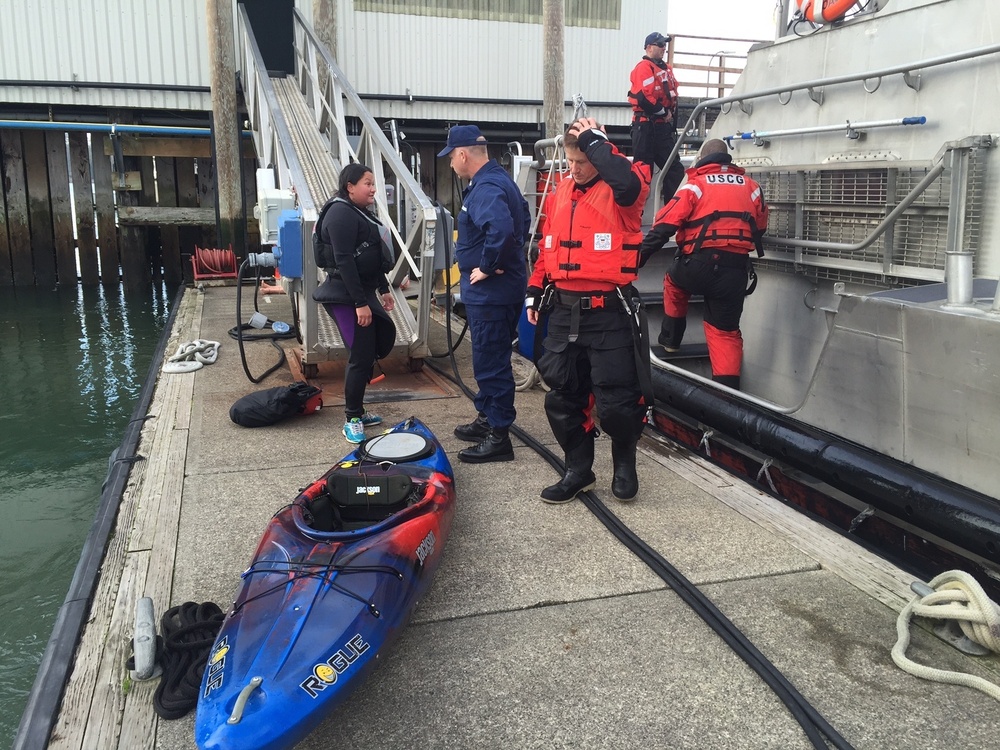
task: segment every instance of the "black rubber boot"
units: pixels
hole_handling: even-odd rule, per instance
[[[457,426],[454,431],[455,436],[463,440],[471,442],[478,442],[482,441],[488,437],[490,433],[490,427],[486,415],[480,412],[475,420],[469,423]]]
[[[566,465],[567,469],[562,479],[557,483],[546,488],[541,491],[541,498],[544,502],[556,504],[572,501],[579,493],[593,488],[596,482],[596,478],[592,471],[594,456],[594,440],[593,436],[588,436],[580,445],[566,453]]]
[[[504,428],[493,428],[483,440],[475,446],[461,450],[458,454],[459,460],[469,463],[481,463],[507,461],[512,461],[515,457],[508,430]]]
[[[665,315],[661,323],[661,329],[657,339],[658,343],[668,352],[674,352],[679,351],[684,334],[686,330],[686,318],[678,318]]]
[[[624,501],[634,500],[638,492],[638,480],[636,470],[636,442],[612,441],[612,454],[614,471],[612,485],[612,491],[615,497]]]
[[[740,390],[740,376],[720,375],[713,375],[712,380],[735,390]]]

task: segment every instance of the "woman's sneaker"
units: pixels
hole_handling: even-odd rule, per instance
[[[383,420],[380,416],[365,411],[361,418],[360,418],[364,426],[372,426],[376,425],[381,424]]]
[[[365,438],[364,425],[361,418],[354,417],[346,421],[343,428],[343,433],[346,439],[350,442],[356,444],[363,442]]]

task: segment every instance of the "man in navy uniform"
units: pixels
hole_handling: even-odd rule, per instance
[[[509,175],[496,161],[489,158],[486,139],[476,125],[457,125],[450,129],[446,147],[437,156],[450,158],[450,165],[458,177],[471,181],[463,193],[463,204],[457,220],[458,234],[455,255],[461,275],[461,294],[469,324],[474,372],[478,388],[474,403],[478,411],[476,419],[455,429],[456,437],[478,443],[458,453],[459,460],[475,463],[512,460],[514,455],[508,431],[515,418],[515,384],[511,365],[512,345],[522,310],[527,278],[525,246],[530,228],[530,212],[526,201]]]

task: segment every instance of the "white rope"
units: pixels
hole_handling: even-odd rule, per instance
[[[910,641],[909,623],[912,616],[916,616],[957,621],[966,637],[996,653],[1000,653],[1000,606],[989,599],[977,581],[970,575],[962,571],[955,570],[943,573],[928,583],[934,591],[926,596],[917,595],[902,610],[897,621],[897,641],[891,653],[894,662],[902,669],[920,678],[975,688],[1000,701],[1000,686],[974,675],[929,667],[910,660],[905,654]]]
[[[202,368],[205,364],[214,364],[217,360],[220,346],[220,342],[199,339],[189,342],[181,343],[175,353],[167,359],[163,367],[163,373],[181,373],[192,372]]]

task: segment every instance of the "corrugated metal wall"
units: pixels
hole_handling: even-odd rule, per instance
[[[464,9],[453,13],[467,17],[443,17],[429,14],[439,6],[453,6],[457,0],[436,0],[432,5],[415,0],[338,0],[338,62],[360,95],[412,96],[443,101],[434,103],[369,101],[369,108],[376,116],[426,119],[534,122],[541,121],[540,105],[512,103],[543,100],[543,37],[541,23],[477,19],[476,15],[510,15],[534,9],[533,19],[539,16],[540,0],[509,0],[501,4],[479,0],[459,3]],[[574,15],[588,26],[566,25],[564,40],[566,100],[580,93],[588,103],[611,102],[625,104],[630,71],[643,54],[643,38],[653,30],[667,31],[665,0],[629,0],[611,1],[580,0],[566,3],[566,24],[574,23]],[[608,124],[625,125],[630,119],[630,110],[599,108],[593,113]],[[311,0],[299,0],[300,12],[311,19]],[[609,23],[607,18],[616,7],[620,6],[619,16]],[[491,100],[493,104],[467,102],[462,99]],[[381,7],[380,12],[364,11],[360,7]]]
[[[3,17],[0,27],[0,101],[7,103],[42,103],[60,105],[211,110],[210,93],[204,92],[87,87],[3,85],[3,81],[76,82],[83,84],[129,83],[157,87],[206,87],[210,85],[204,0],[172,0],[166,3],[149,0],[3,0]]]
[[[369,100],[375,116],[425,119],[539,122],[540,104],[543,90],[541,0],[329,0],[337,3],[339,62],[359,94],[425,98],[425,103]],[[4,0],[3,22],[0,27],[0,102],[83,106],[209,110],[212,102],[208,91],[168,90],[172,87],[208,87],[210,81],[204,0],[153,2],[149,0]],[[565,39],[565,99],[581,94],[588,103],[624,103],[630,70],[642,55],[642,40],[652,30],[667,31],[665,0],[567,0]],[[593,113],[609,124],[626,124],[629,118],[628,109],[599,108]],[[302,14],[311,20],[313,0],[296,0]],[[160,90],[82,85],[111,83],[164,88]],[[4,81],[39,81],[49,85],[5,85]],[[80,87],[58,86],[75,81]]]

